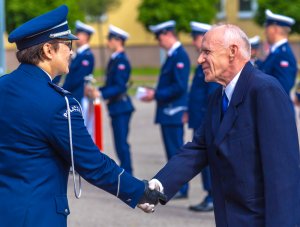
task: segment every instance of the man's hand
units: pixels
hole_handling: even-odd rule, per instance
[[[167,201],[167,197],[162,193],[159,191],[154,189],[150,189],[148,181],[144,181],[145,185],[145,190],[143,195],[140,200],[138,204],[138,207],[147,213],[151,213],[154,212],[154,207],[159,203],[161,203],[163,205],[165,205]],[[155,185],[155,181],[152,181],[152,188],[155,187],[160,187]],[[157,181],[159,182],[158,179]]]
[[[154,100],[155,90],[150,88],[146,88],[146,95],[140,99],[145,102],[149,102],[153,100],[153,98]]]
[[[162,193],[164,192],[164,189],[160,181],[156,179],[153,179],[148,182],[149,186],[150,189],[152,190],[156,190]]]
[[[98,89],[95,87],[88,85],[86,87],[85,85],[84,91],[84,95],[91,99],[94,99],[100,97],[100,93]]]

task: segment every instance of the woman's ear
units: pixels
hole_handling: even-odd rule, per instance
[[[45,58],[51,60],[53,56],[52,56],[54,52],[54,50],[51,44],[49,43],[45,43],[43,46],[42,50],[43,52],[43,56],[44,54]]]

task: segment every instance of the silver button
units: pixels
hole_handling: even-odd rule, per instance
[[[65,213],[68,213],[69,212],[68,209],[65,209]]]

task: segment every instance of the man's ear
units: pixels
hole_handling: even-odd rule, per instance
[[[234,44],[229,46],[229,52],[230,50],[229,55],[230,61],[234,60],[234,59],[236,55],[238,50],[238,46]]]

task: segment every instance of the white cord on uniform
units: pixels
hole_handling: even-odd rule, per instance
[[[65,99],[67,107],[67,116],[68,120],[69,134],[70,154],[71,152],[71,167],[73,175],[74,189],[75,196],[78,200],[81,196],[81,191],[82,193],[81,184],[81,178],[79,175],[79,190],[78,190],[76,182],[75,170],[74,165],[73,145],[72,138],[72,132],[71,121],[70,108],[68,99],[65,95]]]

